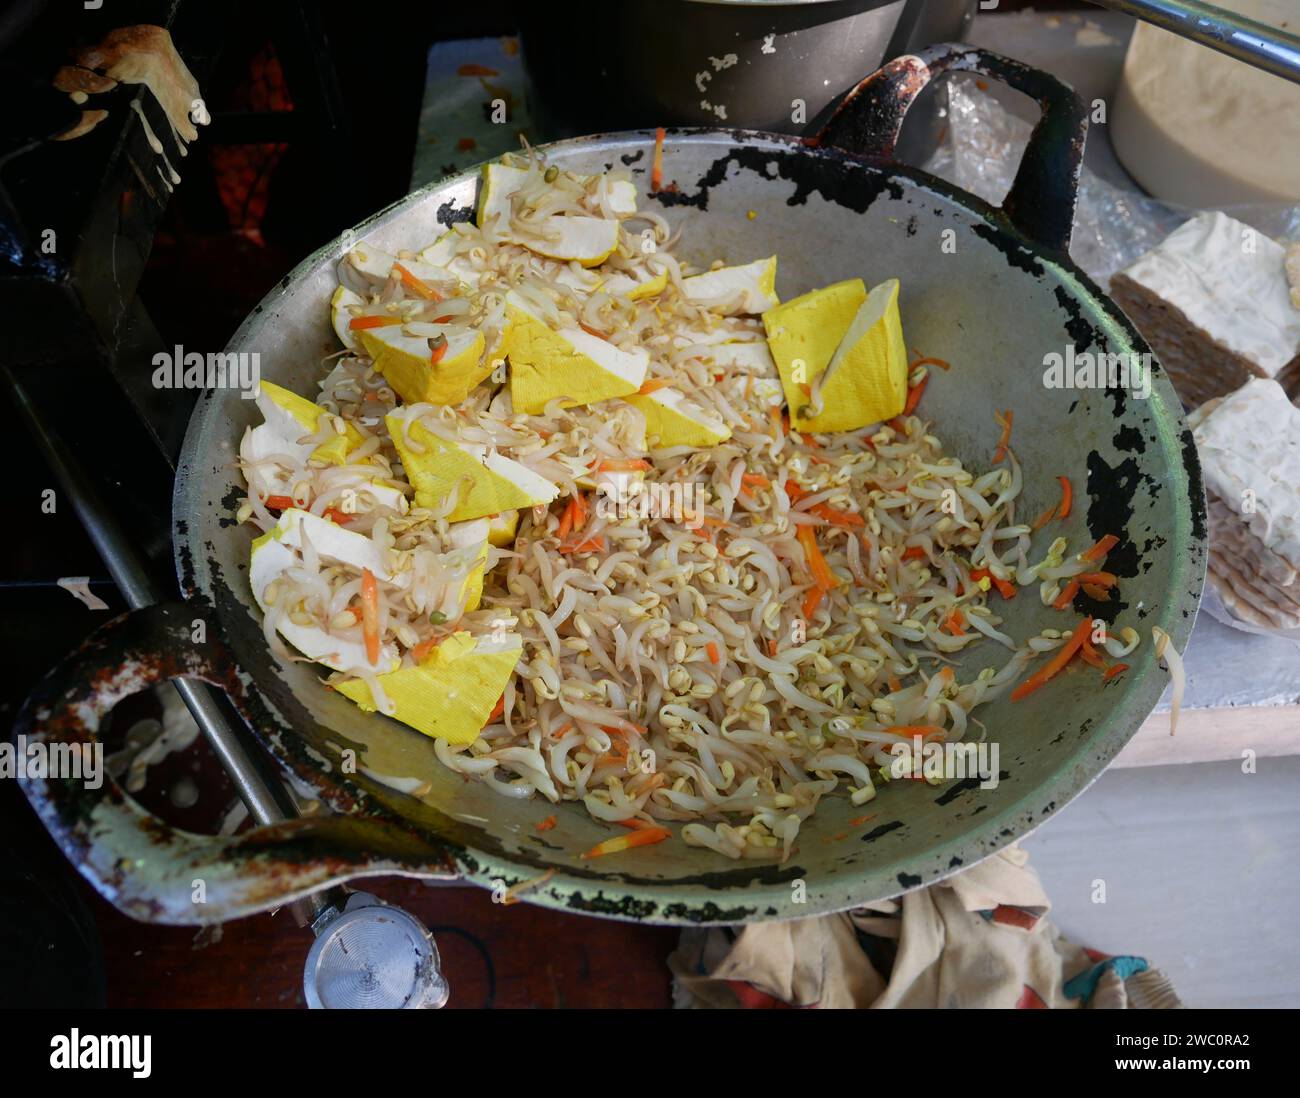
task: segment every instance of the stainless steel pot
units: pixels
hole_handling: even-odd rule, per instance
[[[978,714],[1001,747],[1001,782],[989,791],[968,780],[941,789],[902,781],[881,789],[866,829],[847,826],[862,811],[840,797],[824,800],[788,863],[733,862],[674,841],[591,862],[578,856],[608,834],[579,806],[507,800],[440,767],[429,740],[381,716],[365,714],[321,686],[315,667],[278,662],[268,651],[246,579],[251,537],[231,516],[243,488],[234,461],[236,442],[257,411],[232,390],[206,393],[191,419],[175,494],[175,554],[187,602],[131,613],[109,624],[48,678],[20,715],[16,730],[43,742],[92,743],[107,710],[126,693],[181,674],[224,687],[267,748],[335,813],[218,838],[185,834],[148,815],[111,781],[95,792],[74,783],[25,778],[23,790],[80,871],[120,909],[138,918],[175,923],[214,922],[267,909],[333,882],[388,872],[510,885],[554,871],[527,899],[555,908],[664,923],[735,922],[826,913],[932,883],[1024,836],[1092,782],[1152,710],[1166,682],[1148,638],[1157,624],[1182,648],[1191,630],[1206,563],[1204,504],[1196,453],[1173,390],[1159,370],[1147,400],[1121,390],[1062,390],[1043,387],[1043,355],[1053,351],[1147,352],[1136,330],[1066,255],[1085,126],[1083,106],[1066,86],[1025,66],[966,47],[942,46],[892,62],[849,94],[817,145],[758,132],[674,130],[665,144],[664,173],[677,187],[656,195],[698,262],[778,253],[783,296],[850,276],[900,279],[908,344],[954,364],[929,385],[923,410],[948,449],[971,467],[986,467],[996,440],[995,409],[1013,409],[1025,513],[1034,516],[1058,498],[1057,475],[1070,476],[1077,496],[1071,517],[1052,529],[1080,547],[1109,532],[1122,537],[1106,565],[1121,578],[1116,601],[1076,609],[1137,627],[1147,640],[1128,660],[1132,670],[1102,687],[1095,674],[1068,673],[1019,704],[1000,700]],[[1000,210],[889,158],[907,106],[935,74],[973,70],[1038,98],[1043,110],[1012,190]],[[340,250],[335,246],[304,261],[248,318],[228,349],[260,352],[264,378],[308,392],[334,343],[326,311]],[[390,249],[423,244],[474,208],[478,174],[462,173],[412,195],[359,226],[355,235]],[[561,142],[545,149],[552,162],[585,173],[625,164],[645,180],[654,136],[635,132]],[[1020,637],[1063,620],[1028,592],[1006,605],[1009,632]],[[965,677],[998,658],[984,646],[961,662]],[[428,782],[425,795],[401,793],[379,775]],[[542,835],[534,825],[554,810],[559,825]],[[206,903],[192,902],[195,879],[206,882]]]

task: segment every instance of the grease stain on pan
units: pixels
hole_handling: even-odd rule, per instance
[[[659,906],[653,901],[635,899],[629,896],[621,896],[613,899],[608,898],[602,890],[589,897],[577,889],[563,897],[566,907],[589,914],[639,921],[644,921],[654,917]],[[703,921],[693,917],[690,921]]]
[[[707,211],[711,191],[726,181],[731,164],[771,181],[780,179],[795,183],[795,191],[787,200],[787,206],[804,205],[811,194],[820,193],[826,200],[859,213],[865,212],[883,192],[896,200],[903,200],[903,186],[882,170],[869,170],[862,164],[838,156],[818,155],[806,148],[784,150],[742,145],[714,161],[709,168],[697,181],[693,192],[678,190],[661,190],[650,194],[665,207],[687,206]]]
[[[472,221],[474,213],[473,205],[458,207],[454,199],[450,199],[437,207],[437,221],[448,228],[459,222],[468,222]]]
[[[1194,548],[1203,553],[1206,547],[1205,540],[1207,533],[1206,523],[1207,519],[1205,498],[1202,483],[1199,456],[1191,428],[1186,428],[1181,437],[1181,450],[1183,463],[1191,483],[1191,512],[1192,532],[1195,539]]]
[[[905,826],[904,821],[900,820],[896,820],[878,826],[860,837],[860,841],[865,842],[870,842],[886,834]]]

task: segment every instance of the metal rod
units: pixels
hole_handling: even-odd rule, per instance
[[[1089,0],[1098,6],[1128,14],[1290,81],[1300,83],[1300,38],[1285,31],[1196,0]]]
[[[0,370],[21,416],[27,423],[38,449],[50,467],[127,604],[135,609],[153,605],[161,595],[128,537],[67,446],[62,443],[11,369],[0,363]],[[203,682],[179,677],[172,682],[257,823],[278,823],[297,816],[296,808],[287,791],[262,760],[250,754],[222,711],[215,693]],[[324,897],[309,897],[298,914],[306,926],[324,909]]]
[[[8,365],[0,364],[6,384],[42,455],[50,467],[127,604],[137,610],[160,600],[160,593],[128,537],[67,446],[62,442]],[[196,679],[178,678],[171,681],[253,817],[260,824],[275,823],[298,817],[297,809],[284,786],[261,759],[249,753],[221,709],[215,691]],[[312,923],[328,905],[329,896],[315,893],[292,906],[300,925]]]

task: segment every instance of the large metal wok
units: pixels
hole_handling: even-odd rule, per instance
[[[1205,561],[1204,501],[1194,445],[1165,376],[1158,371],[1148,399],[1123,390],[1048,389],[1043,383],[1043,355],[1076,351],[1147,352],[1135,329],[1066,255],[1085,126],[1082,105],[1066,86],[1023,65],[957,45],[899,59],[858,85],[816,143],[744,131],[671,131],[664,148],[665,179],[677,188],[645,200],[685,227],[686,259],[707,262],[778,253],[783,297],[856,275],[870,283],[897,276],[902,284],[902,316],[909,345],[954,364],[930,383],[922,410],[950,450],[972,468],[987,468],[998,434],[994,411],[1014,410],[1013,446],[1025,469],[1022,515],[1035,516],[1059,498],[1058,474],[1073,481],[1077,501],[1068,520],[1052,525],[1077,551],[1107,532],[1123,539],[1106,561],[1120,579],[1118,600],[1076,609],[1134,627],[1144,636],[1129,672],[1103,686],[1091,671],[1069,672],[1021,703],[997,702],[978,713],[1000,746],[1001,783],[987,791],[971,780],[935,787],[898,781],[883,788],[868,810],[831,797],[803,828],[787,862],[734,862],[675,841],[586,862],[578,856],[609,833],[574,803],[557,807],[558,827],[536,830],[551,805],[506,799],[439,766],[431,740],[379,715],[367,715],[321,685],[315,666],[281,663],[269,652],[247,584],[250,532],[233,521],[234,502],[244,489],[235,466],[236,441],[257,414],[233,389],[207,392],[194,410],[175,490],[175,556],[187,602],[127,614],[111,623],[49,678],[24,712],[18,730],[45,741],[93,742],[101,720],[119,698],[146,685],[182,674],[206,679],[227,691],[260,740],[331,812],[221,838],[178,832],[141,809],[110,781],[97,792],[77,783],[28,778],[23,788],[69,856],[108,899],[136,918],[179,923],[212,922],[267,909],[328,884],[378,874],[458,878],[508,886],[554,871],[527,900],[561,909],[665,924],[815,915],[925,886],[1017,840],[1080,794],[1130,738],[1157,701],[1168,676],[1158,667],[1149,627],[1159,625],[1181,650],[1192,628]],[[906,107],[930,78],[945,71],[977,71],[1036,97],[1043,109],[1015,184],[1000,210],[889,158]],[[245,322],[229,349],[260,353],[263,378],[308,392],[335,346],[326,309],[341,245],[321,250],[286,277]],[[450,223],[471,216],[477,176],[466,172],[405,198],[355,231],[386,249],[425,245]],[[628,165],[644,185],[649,179],[653,134],[634,132],[573,140],[546,149],[552,162],[584,173]],[[1029,591],[1001,607],[1018,639],[1065,620]],[[1007,653],[986,643],[968,654],[960,673],[966,678]],[[196,879],[205,882],[205,903],[193,903]],[[865,811],[875,815],[864,828],[847,822]]]

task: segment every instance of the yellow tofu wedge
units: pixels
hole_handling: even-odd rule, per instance
[[[467,744],[476,740],[505,689],[522,654],[522,640],[515,634],[503,638],[475,637],[466,632],[457,632],[435,647],[422,664],[378,676],[378,680],[392,707],[389,715],[428,736],[456,744]],[[378,709],[369,686],[362,679],[339,683],[334,687],[368,713]]]
[[[621,297],[631,301],[637,301],[659,295],[666,289],[668,282],[668,271],[664,270],[653,276],[647,272],[645,277],[636,277],[620,272],[611,275],[599,284],[599,290],[612,296]]]
[[[350,350],[358,350],[357,332],[349,328],[353,315],[349,310],[349,306],[360,306],[365,304],[365,300],[358,294],[340,284],[335,290],[330,302],[332,326],[341,343]]]
[[[819,393],[822,410],[816,417],[798,419],[799,426],[818,433],[853,430],[891,418],[902,412],[907,399],[908,359],[898,308],[899,282],[891,279],[873,288],[865,301],[859,308],[826,370]]]
[[[799,419],[799,413],[808,403],[810,385],[827,367],[867,296],[866,287],[860,278],[837,283],[811,292],[764,312],[762,317],[770,350],[781,378],[792,425],[796,430],[811,429]]]
[[[485,355],[485,337],[481,331],[450,327],[444,331],[448,345],[438,362],[433,362],[427,336],[407,335],[402,325],[391,325],[359,330],[362,345],[373,361],[376,370],[381,373],[405,403],[458,404],[493,372],[491,362]]]
[[[682,285],[686,298],[693,303],[726,315],[759,314],[778,305],[779,301],[775,289],[777,257],[773,256],[745,265],[721,268],[683,279]]]
[[[474,611],[480,606],[485,577],[485,568],[488,556],[490,524],[488,518],[479,518],[467,522],[451,524],[448,531],[448,542],[457,559],[465,559],[471,568],[461,592],[465,613]]]
[[[458,491],[455,506],[447,518],[454,523],[551,502],[560,492],[556,486],[521,464],[496,453],[490,453],[481,445],[450,442],[434,434],[417,421],[410,422],[409,436],[423,451],[417,454],[408,444],[402,416],[389,415],[386,423],[410,483],[415,487],[417,505],[427,508],[440,508],[453,491]]]
[[[499,213],[503,208],[508,211],[510,197],[525,184],[528,174],[527,169],[513,167],[498,163],[488,163],[483,169],[479,199],[478,223],[481,227],[485,217]],[[635,184],[627,180],[608,180],[608,206],[618,217],[625,217],[635,213],[637,208],[637,190]],[[597,176],[568,172],[585,187]]]
[[[619,246],[619,220],[580,215],[555,215],[545,218],[539,226],[541,235],[510,231],[511,196],[517,192],[526,174],[522,169],[510,168],[500,164],[487,164],[484,169],[476,219],[479,227],[494,227],[508,239],[542,256],[565,261],[576,261],[585,267],[598,266]]]
[[[762,339],[749,342],[728,342],[701,348],[698,357],[725,372],[743,375],[748,374],[760,377],[766,376],[777,377],[777,370],[767,342]]]
[[[264,425],[253,430],[253,435],[267,427],[266,440],[270,452],[276,452],[276,447],[283,443],[291,443],[294,454],[306,447],[296,441],[304,435],[317,432],[319,416],[326,414],[325,410],[311,401],[271,382],[261,381],[258,405],[266,420]],[[329,464],[343,464],[349,452],[362,444],[363,439],[359,431],[350,424],[345,424],[344,433],[307,451],[307,458]]]
[[[489,527],[488,538],[490,545],[500,548],[506,547],[514,543],[517,533],[520,513],[516,510],[509,510],[488,517]]]
[[[458,279],[463,286],[472,289],[477,288],[482,274],[465,256],[459,255],[453,249],[456,235],[451,229],[444,233],[432,244],[419,253],[419,262],[445,271],[448,276]]]
[[[304,538],[308,539],[321,560],[343,563],[358,569],[369,568],[376,577],[385,581],[396,582],[389,571],[382,551],[371,538],[347,530],[328,520],[298,509],[289,509],[282,514],[277,526],[253,542],[249,570],[249,581],[253,596],[264,613],[271,609],[265,599],[266,589],[288,569],[301,563]],[[285,618],[278,624],[278,632],[304,655],[333,669],[343,671],[357,666],[380,671],[392,671],[400,662],[399,653],[392,644],[381,646],[379,663],[371,666],[366,655],[364,643],[336,637],[316,625],[300,625]]]
[[[626,353],[607,341],[578,328],[552,329],[539,317],[517,304],[509,304],[504,346],[510,365],[510,391],[515,413],[540,414],[551,399],[565,398],[563,407],[571,407],[635,393],[643,383],[649,364],[649,354],[642,350]]]
[[[721,417],[689,401],[681,391],[670,388],[662,388],[645,395],[632,395],[624,399],[645,416],[647,438],[653,448],[665,448],[680,446],[702,448],[720,443],[731,437],[731,431]]]
[[[353,246],[343,258],[341,262],[348,265],[351,269],[363,276],[367,282],[380,286],[386,281],[396,258],[392,254],[366,242],[362,242]]]

